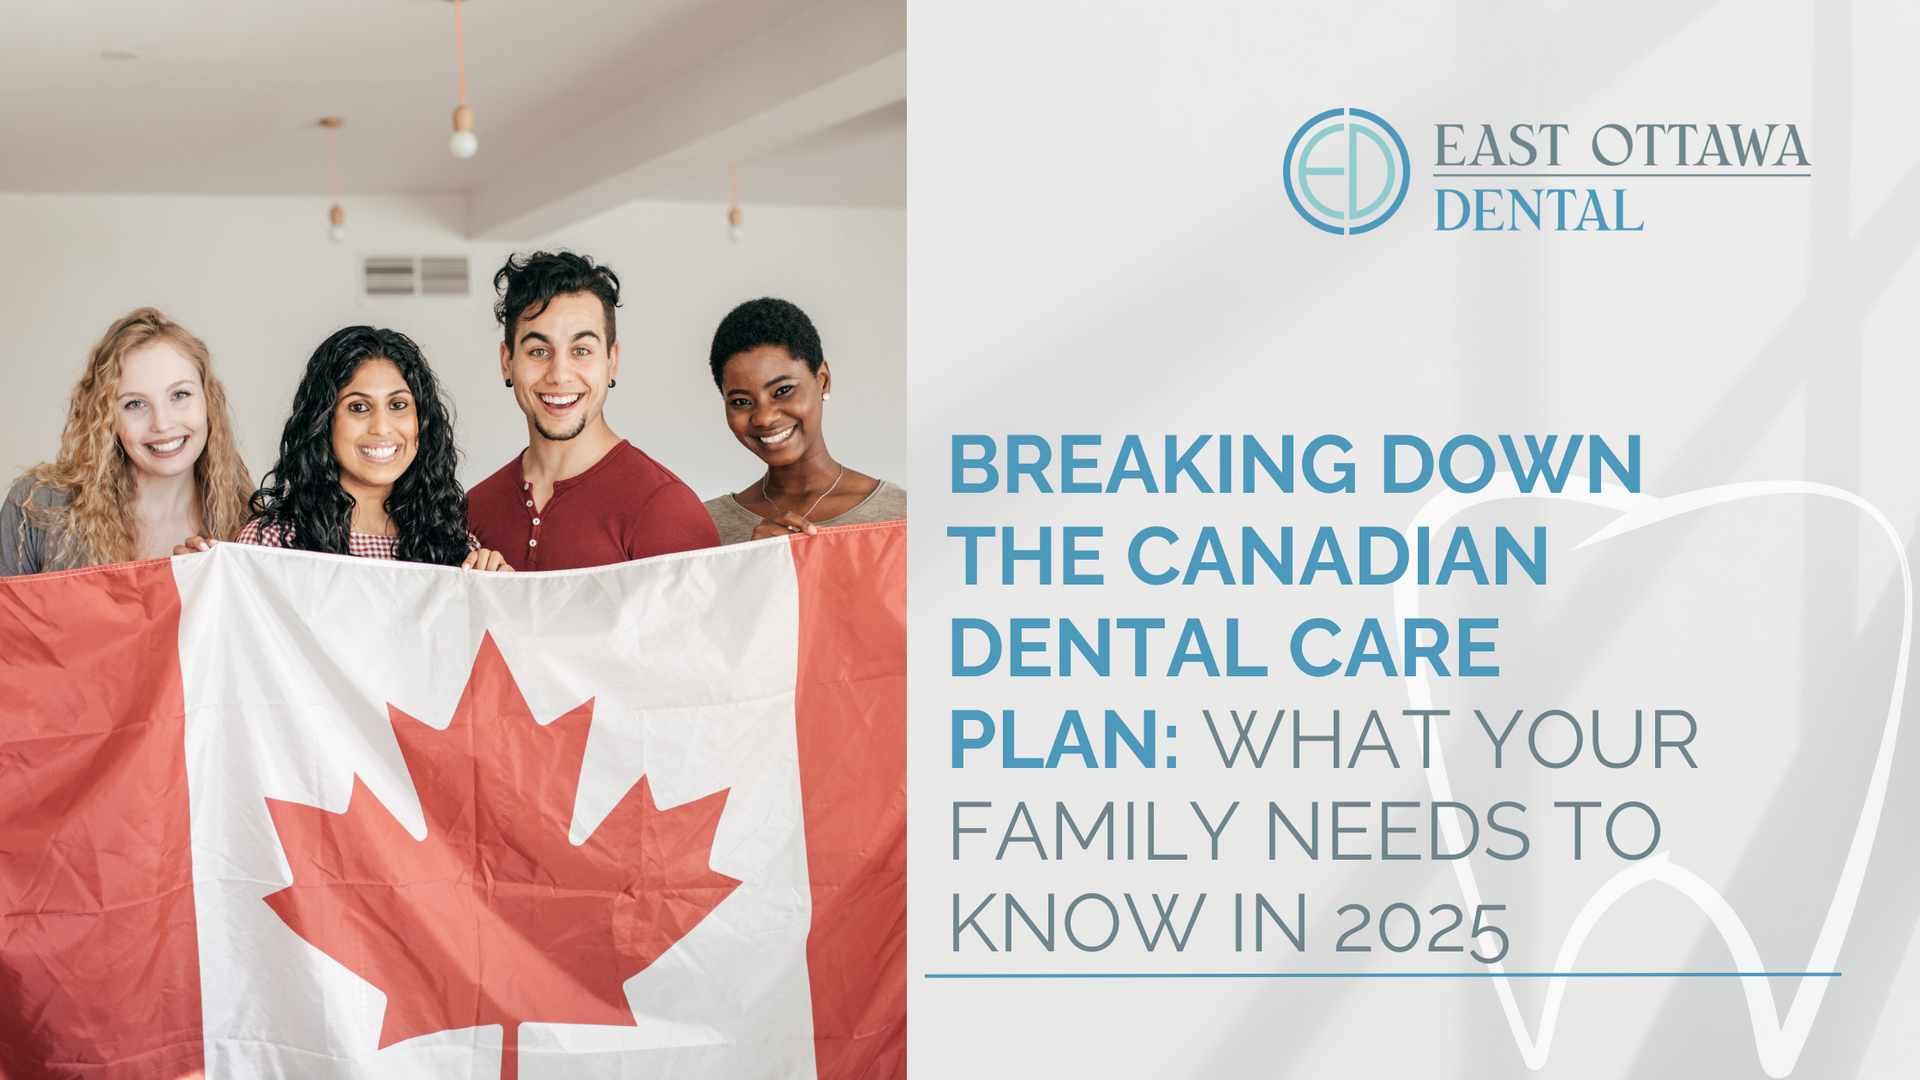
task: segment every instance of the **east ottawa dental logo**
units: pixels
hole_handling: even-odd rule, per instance
[[[1613,182],[1625,179],[1656,180],[1796,181],[1811,178],[1811,161],[1795,124],[1679,123],[1602,124],[1588,132],[1577,132],[1568,124],[1514,124],[1502,135],[1492,124],[1440,123],[1435,125],[1435,229],[1448,231],[1642,232],[1647,224],[1634,210],[1631,189]]]

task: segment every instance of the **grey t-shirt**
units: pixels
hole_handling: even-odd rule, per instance
[[[0,504],[0,576],[13,576],[72,569],[79,565],[75,559],[59,557],[61,530],[44,528],[27,517],[25,501],[35,481],[31,475],[21,478],[13,485],[4,502]],[[35,506],[54,509],[65,505],[68,496],[65,491],[43,486],[32,496]]]
[[[820,528],[906,519],[907,513],[907,493],[901,487],[882,479],[874,491],[852,509],[833,519],[815,522]],[[731,494],[724,494],[703,504],[716,524],[722,546],[748,541],[753,531],[763,519],[740,505]]]

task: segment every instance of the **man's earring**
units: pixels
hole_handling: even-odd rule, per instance
[[[610,389],[617,385],[617,380],[610,379],[609,384]]]
[[[513,384],[512,380],[509,378],[504,380],[504,383],[507,388],[511,388]]]
[[[830,392],[826,392],[828,393],[823,393],[822,397],[822,401],[829,400],[831,396]]]

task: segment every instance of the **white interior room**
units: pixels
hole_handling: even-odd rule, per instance
[[[500,379],[491,276],[510,252],[567,247],[614,267],[623,282],[621,378],[606,407],[611,427],[675,471],[704,498],[752,484],[761,467],[728,433],[705,360],[714,325],[736,302],[772,294],[800,304],[818,325],[836,381],[828,434],[837,457],[863,472],[905,482],[906,20],[903,0],[461,0],[466,95],[480,149],[464,160],[448,148],[461,86],[450,0],[346,0],[301,6],[226,0],[102,0],[57,4],[0,0],[10,59],[0,76],[0,291],[12,313],[0,364],[11,390],[0,401],[0,469],[10,477],[56,453],[68,395],[90,348],[116,317],[153,304],[208,342],[255,476],[270,468],[294,386],[310,352],[333,330],[359,322],[398,329],[420,343],[458,408],[464,483],[479,481],[525,446],[525,423]],[[345,120],[335,135],[344,237],[330,238],[332,184],[326,116]],[[369,295],[368,260],[400,259],[396,283],[399,295]],[[735,239],[729,225],[734,167],[742,225]]]

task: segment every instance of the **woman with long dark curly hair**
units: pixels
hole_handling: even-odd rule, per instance
[[[492,570],[511,570],[498,553],[481,549],[466,527],[467,496],[455,478],[457,459],[452,415],[430,368],[414,342],[397,331],[356,325],[336,332],[313,352],[295,395],[292,412],[284,427],[278,460],[250,501],[253,518],[236,539],[242,543]]]

